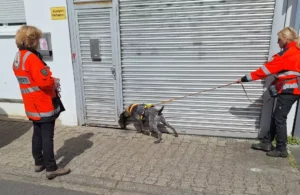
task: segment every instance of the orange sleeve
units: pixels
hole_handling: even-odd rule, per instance
[[[255,81],[256,80],[263,79],[270,75],[279,73],[280,72],[286,70],[286,60],[282,57],[280,55],[276,54],[277,55],[274,55],[272,60],[264,64],[265,65],[252,72],[244,76],[242,79],[243,82]]]
[[[55,82],[52,76],[52,73],[48,67],[44,65],[44,63],[37,57],[33,54],[32,54],[27,58],[28,62],[26,63],[30,63],[30,67],[29,70],[32,77],[32,78],[37,85],[40,89],[46,91],[50,90],[54,90],[55,86]]]
[[[265,64],[265,65],[255,71],[251,73],[250,74],[253,80],[263,79],[270,75],[279,73],[280,72],[284,70],[285,70],[285,63],[284,59],[280,56],[279,55],[275,55],[273,59]]]

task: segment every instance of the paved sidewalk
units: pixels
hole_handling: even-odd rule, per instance
[[[284,195],[298,195],[300,190],[300,174],[298,170],[290,166],[287,159],[267,157],[264,152],[251,150],[250,145],[254,141],[194,136],[180,136],[176,138],[172,135],[164,134],[162,144],[154,144],[155,138],[131,131],[127,131],[89,127],[75,127],[57,126],[55,130],[55,148],[59,166],[69,166],[73,172],[68,176],[54,179],[59,182],[71,182],[91,186],[101,186],[108,189],[102,194],[109,194],[112,189],[153,194],[217,194],[240,195],[248,194],[261,195],[273,194]],[[22,175],[34,178],[43,178],[44,183],[49,182],[45,177],[45,173],[36,174],[32,170],[33,160],[31,154],[31,138],[32,134],[31,123],[22,121],[0,120],[0,174]]]

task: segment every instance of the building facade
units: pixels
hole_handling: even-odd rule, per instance
[[[25,115],[17,83],[11,70],[11,63],[15,54],[14,34],[19,25],[24,23],[36,26],[44,32],[51,34],[52,58],[46,61],[56,77],[61,78],[62,90],[62,98],[67,110],[59,117],[64,125],[97,125],[107,127],[118,127],[118,116],[125,107],[132,103],[157,103],[173,98],[227,84],[257,68],[279,51],[277,43],[277,32],[286,26],[293,26],[298,30],[297,10],[298,2],[291,0],[246,0],[242,1],[234,0],[223,1],[207,0],[174,0],[170,1],[154,0],[121,0],[117,1],[55,0],[43,2],[36,0],[0,0],[3,4],[10,5],[3,9],[20,10],[16,13],[10,10],[0,16],[0,38],[1,48],[5,54],[3,62],[4,72],[0,72],[1,90],[0,113],[8,115]],[[266,89],[271,79],[244,84],[251,102],[247,98],[241,86],[236,84],[166,104],[164,110],[165,117],[180,133],[237,137],[257,137],[259,133],[268,130],[274,102],[270,99]],[[295,104],[288,117],[288,125],[289,135],[297,126],[297,105]]]

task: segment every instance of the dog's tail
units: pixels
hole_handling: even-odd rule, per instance
[[[164,108],[164,106],[162,106],[162,108],[158,111],[158,115],[161,115]]]

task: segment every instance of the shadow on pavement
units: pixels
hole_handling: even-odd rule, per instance
[[[74,137],[69,139],[65,141],[63,146],[58,150],[56,155],[55,157],[57,160],[61,158],[63,159],[58,163],[59,168],[60,167],[64,167],[70,163],[74,158],[80,155],[85,152],[85,151],[93,146],[93,142],[89,140],[94,134],[92,133],[86,133],[84,134],[77,136],[79,137]]]
[[[1,107],[0,110],[0,148],[7,146],[15,140],[19,138],[30,130],[32,126],[32,124],[30,121],[19,119],[14,119],[8,118],[8,116],[6,112]]]

